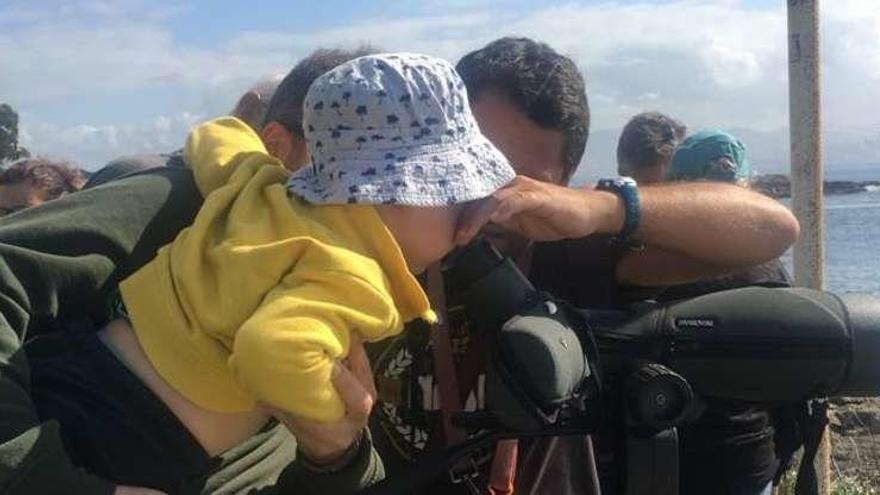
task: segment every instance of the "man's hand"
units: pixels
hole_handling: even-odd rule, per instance
[[[532,240],[545,241],[584,237],[596,233],[616,233],[622,228],[625,211],[619,196],[611,192],[570,188],[539,181],[518,175],[510,184],[499,190],[488,200],[476,203],[466,210],[457,228],[455,243],[462,245],[467,243],[489,222],[502,226]]]
[[[339,421],[332,423],[317,422],[303,419],[273,408],[264,406],[293,433],[297,440],[300,451],[315,465],[330,464],[339,459],[360,436],[367,425],[369,416],[377,395],[368,358],[362,343],[353,338],[348,357],[345,361],[345,365],[338,363],[334,367],[332,380],[346,407],[346,415]]]

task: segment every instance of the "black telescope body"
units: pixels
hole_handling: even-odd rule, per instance
[[[764,403],[789,403],[817,397],[880,395],[880,298],[862,295],[837,295],[813,290],[752,287],[719,292],[669,304],[638,304],[627,312],[567,308],[564,304],[536,291],[515,265],[484,241],[478,241],[459,252],[447,271],[454,290],[461,292],[472,322],[490,342],[490,362],[487,395],[488,406],[506,426],[530,429],[556,425],[552,410],[572,399],[583,402],[600,391],[632,382],[621,378],[647,363],[662,365],[647,374],[671,372],[663,383],[691,388],[696,394]],[[526,399],[547,418],[531,425],[508,417],[511,402]]]
[[[759,402],[789,402],[818,397],[879,395],[880,386],[880,300],[862,295],[836,295],[812,290],[752,287],[714,293],[649,310],[636,317],[585,312],[587,323],[599,346],[599,353],[605,363],[634,357],[663,363],[684,376],[697,391],[713,396]]]

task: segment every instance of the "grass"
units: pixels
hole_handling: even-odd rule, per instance
[[[843,477],[834,481],[831,495],[880,495],[880,491],[872,487],[860,480],[850,477]],[[793,495],[795,487],[795,471],[789,471],[782,479],[779,486],[777,488],[776,495]]]
[[[847,477],[839,479],[833,484],[832,495],[878,495],[878,491],[874,488],[868,486],[859,480]]]

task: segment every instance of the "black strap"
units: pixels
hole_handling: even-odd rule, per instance
[[[795,495],[819,495],[818,477],[815,468],[814,461],[829,421],[828,416],[828,403],[824,401],[812,401],[801,409],[799,420],[804,446],[804,453],[799,467],[795,489]]]
[[[818,495],[819,491],[818,476],[815,467],[815,459],[825,431],[829,421],[827,413],[828,409],[827,402],[818,400],[784,407],[773,411],[773,420],[776,433],[774,440],[777,446],[777,453],[780,463],[774,479],[774,485],[778,485],[790,466],[795,453],[803,446],[804,452],[798,469],[795,486],[795,495]]]
[[[795,454],[803,444],[803,440],[798,419],[801,408],[806,407],[805,402],[794,405],[786,405],[771,409],[771,416],[774,432],[775,453],[779,462],[773,481],[773,486],[779,486],[783,478],[790,468]]]
[[[461,397],[452,349],[444,280],[439,264],[435,264],[427,269],[427,288],[432,305],[440,320],[431,330],[431,343],[433,355],[434,374],[439,386],[443,435],[446,447],[457,445],[466,439],[466,433],[452,423],[452,416],[461,411]]]

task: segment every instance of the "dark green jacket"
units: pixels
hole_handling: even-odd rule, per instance
[[[87,317],[99,323],[106,317],[106,302],[117,283],[153,257],[157,249],[169,241],[192,220],[202,201],[187,169],[159,168],[56,200],[0,220],[0,494],[111,494],[113,486],[72,465],[62,449],[58,423],[39,421],[30,397],[29,368],[21,346],[24,341],[42,333],[64,330],[65,323]],[[384,476],[381,462],[369,441],[353,463],[335,474],[313,473],[294,461],[295,439],[287,434],[287,440],[270,448],[285,448],[291,454],[283,459],[287,465],[276,484],[260,492],[348,494]],[[225,454],[217,473],[207,482],[206,491],[224,492],[237,491],[236,487],[270,485],[284,466],[267,466],[250,462],[263,445],[258,437]]]

